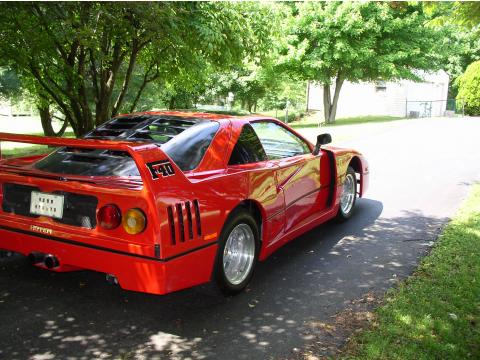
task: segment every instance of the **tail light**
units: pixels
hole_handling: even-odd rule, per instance
[[[133,235],[141,233],[145,229],[146,225],[146,218],[144,214],[141,210],[137,209],[129,209],[125,214],[122,221],[122,224],[126,232]]]
[[[118,227],[122,221],[122,218],[120,210],[117,206],[113,204],[103,206],[98,212],[97,215],[97,221],[102,228],[109,230],[114,229]]]

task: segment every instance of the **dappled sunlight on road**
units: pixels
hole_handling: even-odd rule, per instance
[[[160,297],[122,291],[105,283],[101,274],[86,272],[56,274],[32,268],[21,258],[15,257],[1,260],[2,268],[0,280],[3,286],[0,294],[3,304],[0,314],[10,335],[4,336],[0,356],[10,358],[56,359],[66,357],[82,360],[92,358],[117,357],[147,359],[202,359],[216,357],[224,358],[234,347],[236,359],[262,359],[268,354],[284,354],[285,347],[291,349],[329,336],[325,328],[312,326],[316,322],[329,322],[331,314],[354,298],[372,290],[381,292],[411,272],[420,256],[426,252],[447,219],[440,219],[422,216],[420,212],[406,212],[398,218],[386,219],[381,217],[383,207],[379,201],[360,199],[355,214],[348,228],[342,224],[328,223],[313,230],[283,248],[258,267],[258,272],[247,292],[232,298],[224,298],[206,286]],[[25,340],[22,347],[7,338],[21,332]],[[25,294],[35,292],[34,300]],[[13,318],[21,317],[21,321],[15,322]]]

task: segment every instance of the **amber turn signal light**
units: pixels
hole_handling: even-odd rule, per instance
[[[146,218],[144,214],[141,210],[137,209],[129,209],[125,214],[123,218],[122,223],[124,230],[129,234],[135,235],[141,233],[145,229],[146,225]]]

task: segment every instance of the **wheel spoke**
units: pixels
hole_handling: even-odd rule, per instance
[[[356,184],[356,180],[353,174],[349,173],[346,176],[344,181],[342,194],[340,198],[340,203],[341,209],[344,214],[348,214],[351,210],[353,206],[355,200]]]
[[[244,281],[248,276],[251,270],[254,261],[255,253],[255,241],[253,233],[249,225],[243,223],[236,226],[231,232],[226,242],[224,251],[223,262],[224,273],[228,281],[234,285],[237,285]]]

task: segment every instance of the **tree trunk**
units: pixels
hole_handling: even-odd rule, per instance
[[[330,123],[334,123],[335,121],[336,115],[339,96],[341,88],[343,84],[344,80],[340,74],[339,74],[336,79],[334,95],[331,105],[329,117]]]
[[[324,84],[323,87],[323,96],[324,114],[324,118],[327,125],[330,121],[330,117],[331,99],[330,88],[330,84]]]
[[[169,110],[175,109],[175,105],[176,101],[175,100],[175,96],[171,96],[169,103]]]
[[[344,80],[343,76],[339,73],[336,78],[335,83],[335,87],[333,99],[331,97],[331,93],[330,84],[323,84],[323,93],[324,115],[325,123],[330,124],[335,122],[336,115],[338,102],[340,93]]]
[[[68,125],[68,121],[65,119],[61,129],[57,132],[53,129],[52,122],[52,117],[50,113],[50,110],[48,105],[44,106],[37,106],[38,111],[39,111],[41,122],[45,137],[46,136],[50,136],[59,137],[63,136]]]
[[[132,45],[132,51],[130,57],[128,67],[124,79],[120,92],[113,106],[111,117],[115,117],[118,113],[121,107],[129,85],[135,65],[138,54],[139,49],[138,48],[137,41],[135,38]]]

